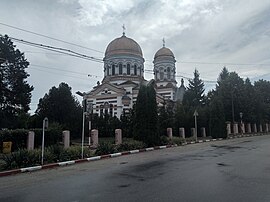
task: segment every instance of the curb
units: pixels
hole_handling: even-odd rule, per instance
[[[226,140],[226,139],[221,138],[217,138],[219,139],[210,139],[194,141],[186,142],[182,143],[179,145],[176,144],[172,145],[168,145],[158,146],[141,149],[134,150],[115,153],[98,156],[82,159],[68,161],[49,164],[29,167],[17,169],[6,171],[0,172],[0,177],[1,177],[18,174],[19,173],[31,172],[35,171],[60,167],[71,165],[79,163],[95,161],[103,159],[119,157],[120,156],[134,154],[142,152],[146,152],[151,151],[168,148],[174,147],[183,146],[191,144],[195,144],[207,142]],[[227,139],[231,139],[245,137],[268,135],[266,134],[258,133],[260,134],[251,134],[245,135],[231,136],[227,138]]]

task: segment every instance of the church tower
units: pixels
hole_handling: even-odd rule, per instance
[[[175,78],[176,70],[175,64],[176,62],[175,58],[173,53],[169,48],[165,47],[165,41],[163,38],[163,47],[158,50],[155,54],[153,64],[154,62],[154,78],[156,82],[157,88],[157,93],[161,95],[166,99],[175,100],[175,94],[177,87],[177,83]]]

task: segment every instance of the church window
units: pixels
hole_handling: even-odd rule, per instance
[[[115,65],[113,63],[112,68],[112,75],[115,75]]]
[[[167,67],[167,78],[170,79],[171,77],[170,69],[171,68]]]
[[[134,75],[137,75],[137,65],[134,65]]]
[[[123,68],[121,62],[119,65],[119,74],[122,75],[123,73]]]
[[[164,80],[164,72],[160,72],[160,80]]]
[[[130,64],[127,64],[127,75],[130,75]]]
[[[140,77],[142,74],[142,69],[143,68],[139,67]]]

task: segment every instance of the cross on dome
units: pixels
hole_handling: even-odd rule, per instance
[[[164,37],[162,41],[163,43],[163,47],[165,47],[165,39]]]
[[[126,28],[125,29],[125,24],[122,25],[123,32],[123,36],[125,36],[125,32]]]

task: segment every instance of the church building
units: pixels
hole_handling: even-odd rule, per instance
[[[175,77],[176,71],[175,65],[176,61],[173,53],[169,48],[165,47],[165,42],[163,39],[163,47],[158,50],[154,56],[154,69],[153,67],[154,75],[154,79],[148,81],[144,79],[144,61],[142,49],[136,41],[125,36],[125,31],[122,36],[111,41],[108,45],[105,52],[104,63],[104,77],[100,85],[99,82],[92,90],[84,94],[84,100],[86,100],[87,106],[91,106],[93,113],[98,115],[109,114],[112,116],[120,117],[123,113],[129,113],[130,109],[132,109],[138,95],[140,85],[146,85],[150,83],[154,84],[157,94],[156,98],[158,105],[161,105],[168,101],[176,102],[177,100],[182,101],[185,90],[183,83],[183,79],[181,85],[178,89]]]

